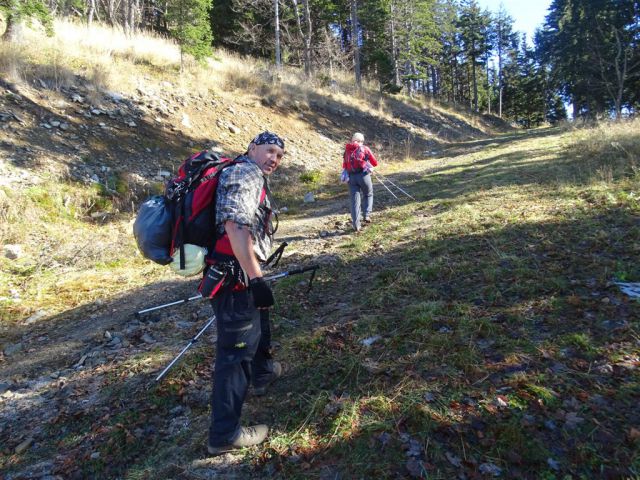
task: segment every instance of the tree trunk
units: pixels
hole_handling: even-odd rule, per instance
[[[502,24],[498,22],[498,38],[497,42],[498,52],[498,80],[499,102],[499,108],[498,112],[501,119],[502,117],[502,99],[503,95],[502,72]]]
[[[396,35],[395,30],[395,3],[393,0],[390,5],[391,11],[390,25],[391,31],[391,43],[393,63],[394,77],[394,84],[399,87],[400,83],[400,79],[398,60],[398,52]]]
[[[360,62],[360,49],[359,45],[357,5],[357,0],[351,0],[351,12],[352,34],[351,43],[354,61],[355,80],[357,88],[361,90],[362,83],[361,79]]]
[[[12,13],[8,13],[6,20],[6,29],[2,36],[3,41],[11,43],[15,43],[19,41],[21,37],[22,30],[23,24],[22,20],[16,15]]]
[[[88,27],[91,27],[93,22],[93,18],[95,14],[96,10],[96,0],[89,0],[89,10],[87,16],[87,21]]]
[[[304,37],[304,54],[305,74],[307,78],[311,77],[312,73],[311,45],[312,31],[312,24],[310,16],[309,0],[303,0],[304,12],[305,23],[307,31]]]
[[[475,54],[471,56],[472,69],[473,99],[473,110],[478,113],[478,93],[477,89],[476,66],[476,59]],[[472,47],[475,52],[475,41]]]
[[[292,1],[294,8],[295,15],[296,25],[300,38],[304,46],[305,38],[302,28],[297,0],[292,0]],[[298,56],[298,60],[302,63],[304,63],[305,59],[300,57],[299,53]],[[305,64],[305,73],[307,69],[307,68]]]
[[[486,68],[487,88],[488,109],[488,113],[490,116],[491,112],[491,88],[489,70],[489,60],[487,55],[486,62]]]
[[[275,61],[277,70],[281,69],[281,61],[280,38],[280,34],[279,11],[279,0],[274,0],[274,5],[275,27]]]

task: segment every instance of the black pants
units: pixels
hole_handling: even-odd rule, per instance
[[[250,290],[233,292],[230,288],[226,288],[211,301],[217,320],[218,337],[217,342],[215,368],[213,376],[213,390],[211,398],[211,420],[208,443],[212,446],[223,446],[228,444],[240,426],[241,411],[250,383],[256,386],[262,385],[268,381],[273,371],[273,360],[270,352],[271,340],[269,310],[256,310]]]

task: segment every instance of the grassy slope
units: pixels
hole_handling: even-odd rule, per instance
[[[473,477],[499,469],[506,478],[636,478],[640,472],[638,403],[639,305],[621,294],[611,280],[640,281],[638,123],[590,130],[544,130],[453,145],[435,158],[389,164],[382,173],[411,190],[416,202],[393,202],[382,193],[376,197],[377,221],[359,236],[336,237],[337,263],[322,270],[309,297],[300,292],[299,278],[279,283],[274,335],[281,346],[277,356],[289,365],[287,375],[264,400],[247,402],[246,418],[268,421],[274,429],[268,444],[239,456],[213,461],[203,459],[208,411],[205,403],[175,414],[193,392],[206,391],[212,351],[195,348],[163,384],[147,390],[146,384],[177,349],[175,345],[158,347],[76,374],[69,382],[80,399],[91,377],[99,378],[100,409],[88,411],[70,400],[61,404],[59,416],[41,426],[45,433],[35,447],[19,455],[5,447],[1,468],[16,471],[49,458],[55,459],[56,472],[66,477],[205,478],[218,471],[230,477],[335,478]],[[112,249],[113,239],[128,235],[128,217],[101,224],[72,213],[75,206],[83,211],[103,196],[87,189],[70,194],[71,183],[57,190],[30,188],[21,197],[3,204],[5,219],[18,214],[11,206],[31,201],[32,223],[48,217],[31,241],[42,249],[42,260],[24,265],[2,259],[2,271],[26,299],[54,311],[72,308],[112,294],[135,298],[138,286],[168,278],[135,257],[129,240],[122,249]],[[327,202],[345,193],[333,185],[325,185],[320,199]],[[171,336],[173,316],[158,321],[158,331]],[[14,318],[16,305],[6,291],[4,307],[8,319]],[[90,247],[65,251],[69,237]],[[371,347],[362,346],[361,339],[381,335]],[[2,238],[27,238],[13,229]],[[188,429],[175,428],[175,419],[188,422]],[[315,251],[294,259],[311,262]],[[300,208],[290,221],[309,213]],[[41,290],[38,273],[50,289]],[[54,267],[47,253],[56,252]]]
[[[283,201],[293,203],[301,194],[298,178],[307,169],[329,171],[338,168],[340,145],[349,132],[362,128],[392,158],[412,155],[428,148],[440,148],[451,139],[468,138],[494,131],[492,123],[434,105],[427,106],[416,100],[409,102],[381,96],[370,88],[357,96],[346,78],[338,76],[340,92],[328,92],[291,69],[281,73],[281,81],[275,81],[269,65],[221,53],[206,66],[192,65],[180,76],[178,48],[164,39],[141,35],[129,38],[112,29],[94,25],[92,32],[72,23],[57,22],[55,38],[46,38],[28,29],[23,45],[0,44],[1,110],[16,113],[21,120],[5,120],[0,131],[0,173],[11,181],[0,184],[0,243],[22,245],[24,254],[18,262],[0,258],[0,318],[7,323],[38,314],[54,315],[167,277],[165,269],[152,268],[138,256],[130,235],[131,207],[161,184],[136,184],[136,179],[158,170],[174,171],[178,160],[213,141],[230,155],[242,152],[250,135],[265,128],[287,133],[289,158],[276,182]],[[106,92],[117,92],[143,113],[134,129],[125,128],[119,114],[86,118],[90,106],[114,111],[121,108],[109,101]],[[100,175],[100,183],[89,187],[74,180],[71,174],[85,163]],[[45,129],[40,124],[53,120],[68,122],[70,130],[62,133]],[[233,122],[243,127],[242,134],[233,134],[224,126]],[[192,128],[182,127],[183,113],[191,120]],[[80,93],[86,102],[82,105],[71,99]],[[120,279],[115,285],[104,279],[110,276]],[[34,182],[16,181],[22,175]],[[151,93],[138,97],[140,89]],[[92,287],[97,284],[103,285],[103,291]]]
[[[324,274],[321,290],[315,292],[306,309],[281,307],[282,316],[300,320],[308,331],[286,328],[283,336],[289,360],[295,365],[285,414],[273,404],[283,433],[270,441],[274,452],[303,455],[303,464],[282,463],[286,478],[333,478],[331,471],[347,478],[391,478],[407,475],[449,479],[461,472],[471,476],[499,467],[508,478],[637,478],[640,468],[638,449],[639,351],[640,304],[621,294],[612,280],[640,281],[640,219],[637,124],[577,132],[542,130],[527,135],[486,142],[475,153],[443,158],[436,168],[403,164],[412,174],[396,174],[419,201],[389,209],[364,234],[344,243],[344,266]],[[342,315],[328,298],[354,290],[354,284],[367,286],[344,299]],[[362,347],[361,340],[376,334],[383,337],[370,348]],[[318,316],[331,325],[309,331],[310,322]]]

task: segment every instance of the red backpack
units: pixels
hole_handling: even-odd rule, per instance
[[[167,183],[164,195],[153,196],[143,203],[137,215],[133,229],[137,244],[144,257],[163,265],[171,263],[173,253],[180,248],[180,268],[184,270],[184,245],[188,243],[208,248],[207,263],[214,263],[213,257],[216,253],[225,256],[234,256],[227,235],[217,235],[215,221],[216,191],[220,174],[225,168],[240,161],[222,157],[211,151],[202,151],[188,158],[179,168],[178,175]],[[260,201],[264,201],[267,190],[263,188]]]
[[[348,171],[357,172],[362,171],[365,167],[367,159],[367,155],[364,150],[360,145],[359,147],[353,150],[349,156],[349,162],[348,160],[349,167]]]

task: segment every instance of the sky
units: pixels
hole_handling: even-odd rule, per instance
[[[543,24],[545,15],[552,0],[478,0],[478,3],[481,7],[486,8],[492,12],[497,12],[501,3],[503,4],[505,9],[514,20],[514,30],[525,32],[530,43],[533,38],[535,30]]]

